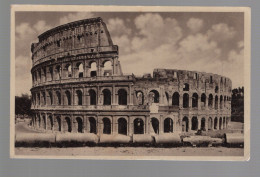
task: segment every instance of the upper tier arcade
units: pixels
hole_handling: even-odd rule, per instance
[[[73,56],[78,56],[82,55],[88,57],[99,57],[115,56],[115,58],[118,54],[118,46],[113,44],[109,33],[106,25],[100,17],[96,18],[86,19],[82,20],[73,22],[56,27],[45,32],[38,36],[39,42],[31,44],[32,60],[33,66],[32,70],[39,64],[58,59]]]

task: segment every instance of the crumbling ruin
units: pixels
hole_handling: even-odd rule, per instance
[[[113,43],[106,25],[101,18],[93,18],[73,22],[56,27],[45,32],[39,36],[39,42],[31,44],[32,60],[33,65],[31,70],[33,85],[31,90],[32,96],[32,109],[34,113],[32,120],[33,127],[49,132],[93,133],[100,137],[104,134],[113,135],[122,135],[131,137],[135,134],[153,135],[157,136],[185,132],[216,130],[227,128],[231,115],[231,79],[219,75],[194,71],[189,71],[170,69],[154,69],[153,76],[148,74],[138,78],[134,75],[124,75],[118,58],[118,46]]]

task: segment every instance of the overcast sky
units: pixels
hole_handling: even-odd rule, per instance
[[[128,74],[133,73],[137,75],[141,75],[145,73],[152,73],[154,68],[180,69],[191,70],[214,73],[226,76],[232,79],[233,89],[243,85],[244,35],[244,22],[243,13],[225,13],[221,12],[217,13],[199,13],[195,12],[191,13],[184,12],[168,13],[133,13],[120,12],[115,13],[83,12],[16,12],[15,18],[16,28],[15,26],[16,87],[16,95],[20,95],[26,93],[30,94],[30,89],[32,85],[30,70],[31,68],[31,56],[30,49],[31,43],[37,41],[37,36],[49,29],[62,24],[77,20],[94,17],[102,17],[107,26],[114,44],[119,46],[119,58],[124,73]]]

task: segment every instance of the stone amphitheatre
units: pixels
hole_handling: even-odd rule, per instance
[[[119,58],[119,46],[114,45],[105,23],[101,18],[92,18],[73,22],[59,26],[49,30],[38,36],[38,42],[31,45],[32,59],[32,65],[31,72],[33,85],[31,89],[32,99],[32,104],[31,108],[33,112],[32,125],[35,129],[48,133],[69,135],[74,133],[100,137],[104,135],[113,137],[118,136],[126,137],[131,139],[135,136],[142,135],[144,140],[154,136],[161,136],[185,133],[194,133],[198,131],[215,131],[227,128],[231,118],[231,97],[232,83],[229,78],[215,74],[193,71],[170,69],[154,69],[153,74],[146,74],[142,76],[128,75],[123,74]]]

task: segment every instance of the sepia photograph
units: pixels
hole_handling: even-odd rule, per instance
[[[93,159],[161,160],[247,161],[250,157],[250,9],[245,7],[213,7],[107,6],[11,5],[11,73],[10,158]]]

